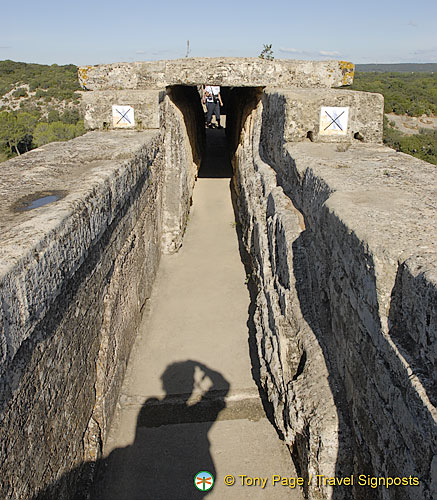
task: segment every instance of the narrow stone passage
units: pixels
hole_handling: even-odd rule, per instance
[[[302,499],[300,491],[271,483],[274,474],[286,477],[296,476],[289,453],[266,416],[251,371],[247,324],[250,299],[246,284],[245,270],[240,258],[230,190],[231,167],[227,159],[224,130],[207,130],[208,151],[195,188],[190,218],[182,247],[177,254],[163,256],[155,287],[131,356],[116,416],[92,498],[96,500],[148,499],[233,498],[275,498]],[[215,478],[214,488],[207,493],[196,490],[193,479],[198,471],[210,471]],[[264,489],[259,486],[242,486],[241,476],[269,478]],[[236,478],[235,486],[225,486],[223,477],[232,474]]]

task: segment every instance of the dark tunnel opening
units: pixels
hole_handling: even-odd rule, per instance
[[[233,178],[232,160],[239,143],[241,130],[248,116],[257,107],[262,95],[263,87],[234,87],[224,86],[219,88],[223,104],[220,108],[220,123],[224,128],[218,128],[216,115],[212,117],[213,128],[206,128],[207,107],[202,101],[204,86],[181,86],[169,86],[166,91],[172,101],[182,113],[188,134],[193,155],[193,160],[199,167],[198,178]]]

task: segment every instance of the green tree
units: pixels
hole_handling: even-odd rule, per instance
[[[48,113],[47,121],[50,123],[60,121],[60,115],[58,111],[54,109],[50,109]]]
[[[76,109],[71,109],[67,108],[60,117],[60,121],[67,124],[76,124],[80,119],[80,115],[78,110]]]
[[[38,120],[38,117],[32,114],[26,112],[22,112],[17,114],[17,126],[19,130],[19,134],[21,134],[21,138],[19,142],[19,147],[21,144],[27,153],[31,148],[32,150],[33,131],[35,127]]]
[[[421,129],[419,134],[406,135],[391,126],[386,117],[384,115],[384,143],[388,146],[400,152],[406,153],[433,164],[437,164],[437,130]]]
[[[263,49],[260,54],[259,57],[259,58],[267,60],[274,60],[273,52],[272,48],[272,44],[264,44]]]
[[[50,123],[42,122],[38,123],[34,130],[33,137],[35,144],[39,147],[48,143],[58,141],[67,141],[85,133],[85,129],[82,120],[75,124],[66,124],[58,121]]]
[[[0,115],[0,142],[7,145],[9,149],[14,151],[19,155],[24,151],[20,151],[20,144],[25,151],[28,151],[31,146],[32,140],[32,133],[38,118],[29,113],[21,113],[15,114],[6,112],[2,112]]]
[[[375,92],[383,94],[385,102],[384,110],[386,113],[407,114],[411,116],[419,116],[423,114],[431,115],[437,113],[437,73],[406,73],[356,72],[354,83],[350,88],[352,90],[361,90],[369,92]]]

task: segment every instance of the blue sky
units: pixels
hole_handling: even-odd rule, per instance
[[[10,2],[1,6],[0,59],[51,64],[96,64],[114,62],[181,58],[186,55],[186,42],[190,40],[190,57],[257,57],[265,44],[272,44],[275,58],[308,59],[343,59],[356,63],[437,62],[437,0],[378,0],[342,2],[325,0],[278,1],[274,0],[172,1],[155,1],[121,0],[60,2],[52,0],[38,1],[21,0],[18,4]]]

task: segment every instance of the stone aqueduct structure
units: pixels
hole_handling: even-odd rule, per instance
[[[265,61],[258,59],[188,59],[79,68],[87,128],[97,129],[66,143],[52,143],[1,165],[0,356],[1,395],[0,422],[0,498],[28,499],[43,491],[48,498],[75,498],[76,485],[99,455],[108,432],[136,329],[151,289],[162,252],[174,252],[180,247],[204,145],[203,115],[196,86],[209,81],[227,88],[227,129],[234,171],[233,184],[237,198],[238,218],[257,288],[254,317],[263,385],[272,404],[277,425],[290,448],[300,474],[308,478],[311,474],[419,478],[419,486],[341,489],[311,484],[305,492],[309,499],[431,499],[437,497],[436,368],[437,286],[435,204],[435,167],[381,145],[383,100],[379,95],[332,88],[352,83],[354,66],[344,62]],[[113,130],[112,105],[134,107],[135,130]],[[348,119],[342,131],[332,123],[324,129],[322,107],[347,109]],[[46,195],[56,196],[58,201],[32,210],[23,209],[28,202]]]

